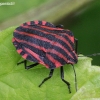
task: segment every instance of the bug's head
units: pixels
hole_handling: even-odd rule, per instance
[[[55,27],[59,28],[64,28],[64,26],[60,24]]]

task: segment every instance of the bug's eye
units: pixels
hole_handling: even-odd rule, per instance
[[[55,27],[59,28],[64,28],[64,26],[60,24]]]

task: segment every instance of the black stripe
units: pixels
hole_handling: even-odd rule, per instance
[[[20,54],[20,55],[24,55],[25,53],[23,50]]]
[[[62,64],[66,64],[67,63],[63,58],[59,57],[60,56],[55,54],[51,52],[49,54],[55,59],[61,63]],[[73,58],[67,54],[65,52],[65,55],[64,55],[62,55],[66,57],[67,60],[68,58],[68,60],[73,62],[77,62],[77,57],[76,59],[75,54],[72,53],[74,52],[70,52],[73,56]],[[60,52],[58,51],[62,51],[58,48],[54,48],[54,49],[60,53],[62,54],[62,53],[62,52]],[[63,51],[63,54],[64,54],[64,53]]]
[[[49,53],[52,57],[63,65],[67,63],[64,59],[53,53]]]
[[[13,44],[13,45],[17,45],[16,41],[14,39]]]
[[[66,39],[66,42],[67,40],[74,50],[74,45],[75,45],[67,36],[63,35],[61,36]]]
[[[43,59],[42,59],[45,64],[51,69],[52,69],[56,68],[55,63],[54,63],[51,61],[46,57]],[[40,58],[41,60],[41,57]]]
[[[72,51],[70,53],[73,56],[72,57],[66,53],[63,49],[57,46],[51,46],[52,48],[50,48],[52,50],[53,49],[62,54],[64,57],[66,57],[68,60],[71,60],[71,61],[75,60],[74,62],[77,62],[77,59],[75,55]],[[51,53],[51,52],[50,53]],[[72,58],[73,57],[73,58]]]
[[[54,59],[58,61],[63,65],[67,63],[64,59],[55,54],[51,53],[50,54]],[[69,62],[70,61],[76,63],[77,61],[77,57],[76,59],[75,54],[73,58],[72,59],[69,55],[67,58]],[[71,53],[72,53],[72,52],[71,51]]]
[[[30,25],[35,25],[35,22],[34,21],[30,21]]]
[[[38,21],[38,25],[42,25],[42,21]]]
[[[24,26],[29,25],[27,23],[23,23]]]
[[[46,22],[45,26],[51,27],[55,27],[56,26],[51,23],[47,22]]]
[[[35,57],[31,56],[31,53],[29,56],[29,53],[26,59],[31,61],[39,63],[37,62],[39,62]]]

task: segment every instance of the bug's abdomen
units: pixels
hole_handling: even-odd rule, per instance
[[[18,53],[25,59],[35,62],[37,62],[44,65],[48,68],[53,69],[57,67],[59,67],[65,64],[73,64],[77,62],[77,54],[75,53],[74,46],[74,37],[72,33],[68,30],[64,30],[64,29],[57,28],[52,24],[48,22],[42,21],[32,21],[23,24],[14,31],[14,33],[13,44],[14,44],[16,48]]]

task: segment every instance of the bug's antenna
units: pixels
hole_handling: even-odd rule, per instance
[[[87,56],[85,57],[96,56],[100,56],[100,53],[95,53],[93,54],[80,56],[77,57],[84,57]]]
[[[75,77],[75,87],[77,93],[77,83],[76,72],[73,64],[71,64],[73,68]]]

